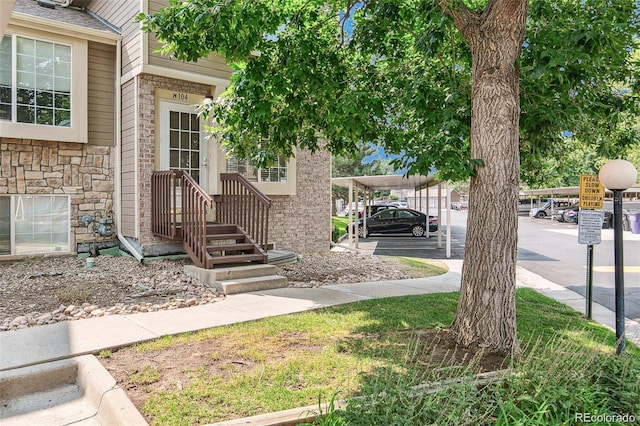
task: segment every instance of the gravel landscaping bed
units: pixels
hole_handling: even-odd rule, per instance
[[[210,286],[183,274],[184,265],[192,263],[187,260],[162,260],[140,263],[130,257],[102,255],[96,258],[93,267],[87,268],[84,260],[74,256],[42,258],[23,261],[0,261],[0,332],[64,321],[118,314],[127,314],[179,308],[217,302],[225,297]],[[317,287],[322,285],[352,283],[381,280],[411,278],[394,259],[349,252],[329,252],[318,254],[303,254],[298,262],[277,267],[279,274],[288,277],[290,287]]]

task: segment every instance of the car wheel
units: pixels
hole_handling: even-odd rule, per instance
[[[360,238],[367,238],[369,234],[369,230],[367,226],[366,228],[361,226],[360,226],[358,230],[359,233],[358,234]]]
[[[411,228],[411,232],[413,236],[417,237],[421,237],[425,235],[425,230],[424,226],[420,225],[415,225]]]
[[[535,217],[541,219],[545,218],[546,217],[546,213],[543,211],[539,211],[541,212],[536,213]]]

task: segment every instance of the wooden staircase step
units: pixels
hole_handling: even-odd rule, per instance
[[[207,240],[243,240],[245,239],[245,235],[241,233],[229,233],[213,234],[209,234],[208,232],[207,236]]]
[[[222,234],[237,233],[237,226],[233,224],[215,223],[208,223],[206,227],[207,234]]]
[[[235,244],[207,244],[207,252],[212,253],[210,252],[235,251],[249,251],[249,250],[253,251],[255,247],[253,243],[239,243]]]
[[[211,257],[207,259],[207,265],[210,269],[213,265],[245,263],[254,262],[261,262],[265,259],[263,254],[241,254],[239,255],[233,255],[219,256]]]

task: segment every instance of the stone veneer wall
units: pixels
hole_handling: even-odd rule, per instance
[[[297,168],[296,181],[296,196],[270,196],[272,203],[270,211],[269,241],[274,243],[276,249],[292,250],[298,253],[306,253],[325,252],[330,250],[331,224],[331,171],[330,154],[326,151],[320,150],[313,154],[308,151],[298,150],[296,157]]]
[[[0,195],[9,194],[36,194],[69,195],[71,208],[70,214],[71,238],[70,242],[72,249],[79,243],[93,241],[93,232],[79,220],[84,215],[95,216],[97,211],[103,217],[113,209],[114,187],[114,157],[112,153],[112,147],[25,139],[0,138]],[[105,240],[115,240],[115,235]]]

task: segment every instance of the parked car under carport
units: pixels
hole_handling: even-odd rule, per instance
[[[366,220],[366,228],[365,230],[363,218],[358,220],[358,235],[362,238],[366,238],[369,234],[386,233],[410,233],[414,236],[420,237],[425,235],[427,218],[425,214],[415,210],[400,208],[382,210]],[[435,216],[429,216],[428,226],[429,232],[435,232],[438,228],[438,218]],[[351,224],[352,232],[355,232],[355,227]],[[349,230],[349,224],[346,229]]]

